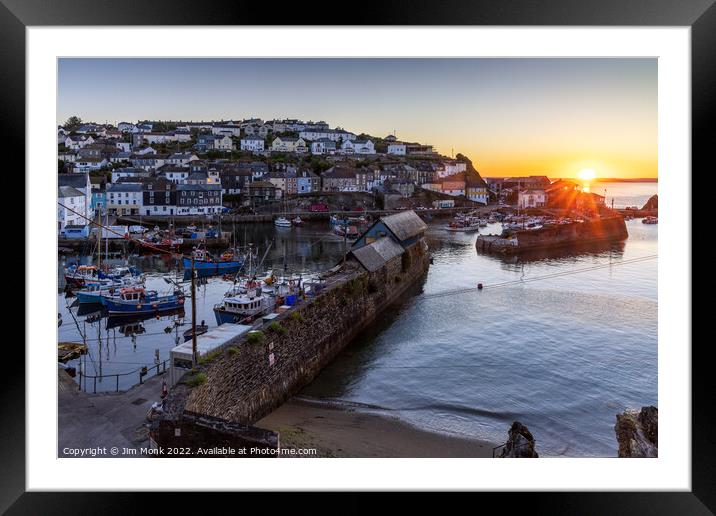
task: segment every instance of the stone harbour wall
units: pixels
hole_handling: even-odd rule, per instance
[[[429,266],[427,244],[421,240],[373,273],[368,273],[350,261],[347,267],[355,271],[343,281],[328,287],[316,297],[281,315],[265,326],[260,342],[250,342],[243,337],[202,368],[207,377],[203,383],[193,388],[186,399],[185,409],[192,413],[206,415],[228,421],[250,424],[268,414],[310,382],[358,333],[369,325],[382,310],[402,296],[407,290],[425,275]]]
[[[517,245],[507,239],[487,235],[478,237],[476,243],[477,250],[483,252],[512,253],[529,250],[568,246],[573,244],[606,241],[619,241],[628,238],[627,228],[623,217],[617,216],[586,221],[582,223],[577,223],[552,226],[541,229],[531,230],[524,230],[516,232]]]

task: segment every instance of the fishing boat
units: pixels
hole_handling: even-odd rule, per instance
[[[300,216],[296,216],[292,221],[293,225],[298,227],[303,226],[304,223]]]
[[[79,265],[81,266],[71,266],[65,269],[65,280],[68,287],[83,287],[86,281],[98,279],[98,268],[94,266]]]
[[[218,326],[225,323],[244,323],[253,321],[256,317],[264,314],[272,310],[275,305],[275,301],[273,297],[262,293],[260,288],[253,288],[245,293],[227,297],[220,303],[214,306],[214,312]]]
[[[218,275],[238,272],[242,267],[245,259],[231,250],[224,252],[218,260],[213,258],[209,253],[202,249],[193,249],[194,261],[193,267],[200,275],[204,276],[208,274]],[[192,258],[182,256],[182,263],[185,271],[190,271],[192,267]]]
[[[480,227],[479,221],[475,219],[463,218],[459,219],[455,218],[445,229],[448,231],[453,232],[467,232],[478,231]]]
[[[128,266],[124,267],[114,267],[110,269],[106,270],[100,270],[97,276],[101,279],[119,279],[127,277],[139,277],[141,274],[140,270],[136,267],[132,266]]]
[[[274,220],[274,224],[276,227],[280,227],[284,228],[287,227],[291,227],[292,225],[291,221],[289,220],[284,217],[278,217],[278,218]]]
[[[106,297],[113,297],[122,288],[126,288],[134,286],[139,286],[145,280],[141,278],[128,277],[117,280],[95,280],[86,282],[83,288],[75,293],[77,299],[80,304],[104,304],[103,299]]]
[[[653,216],[647,216],[649,217],[645,217],[642,221],[643,224],[658,224],[658,218]]]
[[[120,289],[119,295],[111,297],[103,297],[106,308],[109,315],[152,314],[176,309],[183,307],[185,298],[183,292],[177,291],[169,295],[159,296],[156,291],[147,291],[141,287],[131,287]]]
[[[343,238],[350,240],[357,239],[360,234],[356,226],[346,225],[340,224],[336,224],[333,229],[333,232],[337,235]]]

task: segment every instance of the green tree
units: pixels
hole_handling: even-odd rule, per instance
[[[82,123],[82,119],[80,117],[76,116],[70,116],[66,121],[63,127],[68,130],[69,130],[73,129],[77,127]]]

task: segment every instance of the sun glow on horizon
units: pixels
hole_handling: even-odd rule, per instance
[[[585,169],[587,168],[580,170],[578,173],[578,178],[584,181],[590,181],[596,178],[597,175],[594,169]]]

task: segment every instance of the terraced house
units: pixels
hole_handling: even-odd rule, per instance
[[[222,188],[221,184],[182,184],[176,185],[177,199],[177,214],[183,215],[188,214],[213,214],[220,213],[222,209]]]

